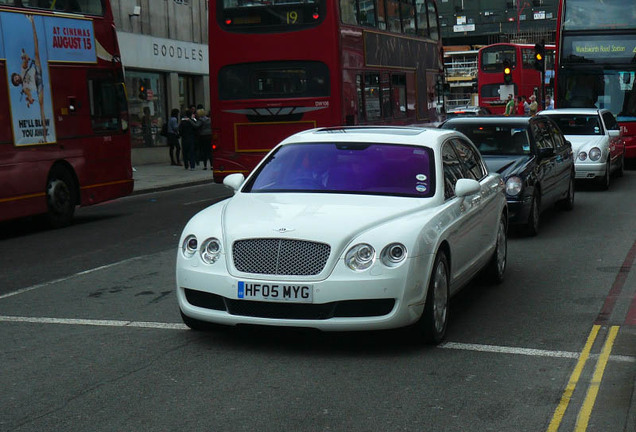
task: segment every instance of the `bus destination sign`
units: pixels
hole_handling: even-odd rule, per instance
[[[594,62],[599,60],[615,63],[630,63],[636,60],[636,37],[618,37],[614,36],[610,37],[605,36],[591,39],[588,37],[577,37],[567,38],[564,42],[564,51],[565,57],[570,61]]]

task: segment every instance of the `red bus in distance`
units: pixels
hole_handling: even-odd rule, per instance
[[[2,32],[0,50],[0,78],[5,84],[0,86],[0,167],[0,221],[45,213],[51,225],[56,228],[71,223],[76,206],[87,206],[130,194],[133,189],[131,150],[123,72],[109,1],[85,0],[81,2],[54,2],[48,7],[26,6],[37,2],[22,2],[23,8],[0,3],[0,28]]]
[[[557,45],[558,49],[555,85],[555,107],[560,108],[582,107],[605,108],[612,112],[619,123],[625,144],[625,158],[632,160],[636,159],[636,2],[627,2],[623,0],[606,0],[602,2],[587,0],[560,0],[557,21]]]
[[[534,93],[540,108],[542,107],[541,96],[541,72],[534,67],[535,44],[498,43],[481,48],[478,52],[478,73],[477,78],[478,86],[479,106],[487,108],[494,114],[500,115],[504,114],[507,97],[511,93],[514,97],[521,96],[529,97]],[[544,86],[546,94],[546,102],[552,94],[552,85],[554,74],[554,67],[555,45],[545,45],[545,65],[546,69]],[[512,71],[512,83],[507,85],[504,81],[503,63],[507,60],[510,64]]]
[[[409,3],[395,0],[368,2],[361,0],[293,0],[289,1],[226,0],[210,2],[209,25],[210,77],[214,156],[214,175],[216,182],[233,173],[249,173],[268,151],[286,137],[301,130],[325,126],[367,124],[420,124],[440,121],[443,110],[443,59],[436,4],[434,0],[415,0]]]

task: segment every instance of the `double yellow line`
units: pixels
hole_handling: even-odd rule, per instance
[[[607,363],[612,350],[615,339],[619,330],[619,326],[612,326],[609,331],[608,335],[599,357],[590,383],[584,401],[578,414],[574,430],[576,432],[581,432],[586,431],[589,421],[596,399]],[[576,365],[571,375],[568,383],[554,414],[547,430],[549,432],[557,432],[560,426],[575,389],[580,379],[582,373],[600,329],[601,325],[594,325]]]

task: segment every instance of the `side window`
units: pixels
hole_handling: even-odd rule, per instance
[[[94,132],[106,132],[110,133],[120,130],[122,126],[121,122],[122,114],[127,111],[127,103],[123,83],[116,80],[115,77],[109,74],[95,73],[89,73],[88,78],[88,86],[90,105],[91,124]]]
[[[486,173],[480,156],[476,149],[464,140],[456,139],[454,143],[456,150],[465,172],[466,173],[465,178],[471,178],[479,181],[485,177]]]
[[[438,25],[438,15],[436,6],[435,2],[427,1],[428,16],[429,32],[430,38],[434,40],[440,40],[439,34]]]
[[[605,112],[602,117],[606,127],[609,130],[620,130],[619,124],[613,114],[609,112]]]
[[[550,122],[548,123],[549,127],[550,134],[551,136],[553,141],[556,148],[560,148],[564,146],[565,146],[565,138],[556,124],[557,123]]]
[[[538,149],[550,148],[554,148],[554,144],[551,139],[545,123],[538,121],[532,123],[531,127],[531,131]]]
[[[406,117],[407,113],[406,79],[406,75],[400,74],[395,74],[391,76],[392,84],[391,89],[392,93],[393,113],[395,118]]]
[[[455,196],[455,186],[458,179],[462,178],[462,172],[461,163],[450,141],[443,145],[442,152],[444,179],[444,191],[445,199],[449,199]]]
[[[368,121],[380,119],[381,115],[380,98],[380,74],[365,74],[365,84],[364,95],[366,119]]]
[[[358,24],[356,7],[356,0],[340,0],[340,14],[342,22],[346,24]]]

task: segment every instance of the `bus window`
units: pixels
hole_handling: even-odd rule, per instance
[[[406,86],[406,76],[402,74],[395,74],[391,76],[392,80],[392,84],[391,88],[392,90],[393,112],[393,116],[397,118],[406,117],[407,113]]]
[[[358,24],[356,7],[357,9],[356,0],[340,0],[340,14],[342,22],[346,24],[351,24],[355,25]]]
[[[356,77],[356,88],[357,96],[358,122],[363,122],[365,119],[364,103],[363,82],[362,77],[359,73]]]
[[[494,46],[491,48],[484,48],[481,55],[481,70],[488,72],[503,72],[503,64],[504,60],[509,60],[513,69],[516,67],[516,63],[515,46],[509,46],[505,47],[499,46]]]
[[[381,93],[381,103],[382,105],[381,110],[383,118],[388,118],[392,117],[391,94],[389,74],[383,73],[380,87]]]
[[[437,19],[438,15],[435,3],[429,0],[427,0],[428,21],[429,29],[429,35],[431,39],[436,40],[440,40]]]
[[[416,18],[417,16],[417,35],[424,37],[429,37],[429,32],[427,14],[427,10],[425,6],[425,0],[415,0],[416,7],[417,13]]]
[[[126,100],[122,85],[112,77],[101,74],[92,76],[89,74],[88,82],[89,90],[91,121],[93,131],[97,133],[117,131],[122,127],[121,122],[121,114],[126,108]]]
[[[366,121],[378,120],[381,116],[380,100],[379,83],[380,79],[378,74],[365,74],[365,105]]]

